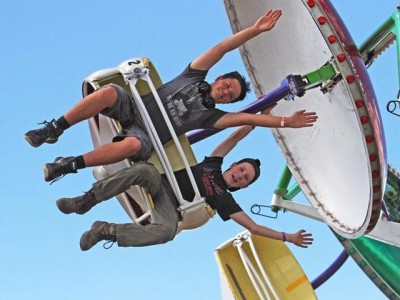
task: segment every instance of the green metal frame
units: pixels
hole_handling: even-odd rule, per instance
[[[312,88],[332,79],[336,77],[338,73],[332,63],[328,63],[322,67],[303,76],[302,77],[302,78],[307,80],[308,83],[307,88],[308,89]]]
[[[359,47],[359,51],[365,63],[369,65],[391,44],[400,36],[400,10],[398,10],[389,17],[368,39],[363,43]],[[400,89],[400,46],[397,40],[397,57],[398,69],[399,91]]]

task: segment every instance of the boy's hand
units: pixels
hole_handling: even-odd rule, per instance
[[[314,125],[312,124],[317,121],[318,117],[315,112],[306,112],[305,110],[301,110],[294,113],[289,117],[287,117],[285,123],[285,127],[298,128],[306,127],[310,127]]]
[[[270,10],[264,15],[259,18],[256,22],[254,26],[255,27],[261,32],[268,31],[272,29],[282,14],[282,10]]]

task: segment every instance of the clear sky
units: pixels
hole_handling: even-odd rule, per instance
[[[102,203],[84,216],[64,215],[57,210],[54,202],[59,198],[76,196],[89,189],[94,179],[90,168],[68,176],[51,186],[43,181],[43,164],[59,156],[79,155],[93,149],[87,123],[83,122],[67,131],[57,144],[34,149],[25,142],[23,135],[26,131],[37,127],[37,123],[59,117],[81,98],[81,80],[96,70],[111,67],[130,57],[146,56],[152,59],[164,81],[170,80],[198,55],[231,34],[231,30],[222,1],[92,1],[48,1],[0,0],[0,48],[2,116],[0,121],[2,142],[0,146],[2,157],[0,216],[1,264],[0,299],[16,300],[27,299],[220,299],[219,273],[213,252],[216,247],[243,229],[232,221],[224,223],[217,217],[200,229],[179,234],[174,241],[164,245],[142,248],[119,248],[115,245],[109,250],[104,250],[100,244],[87,252],[82,252],[79,247],[80,235],[96,220],[124,223],[131,221],[115,199]],[[236,193],[237,200],[248,214],[252,203],[268,204],[284,164],[283,158],[269,130],[258,128],[227,158],[225,166],[243,156],[259,156],[263,162],[261,178],[249,190]],[[315,242],[308,250],[289,245],[311,281],[328,267],[343,249],[326,225],[289,213],[280,213],[277,220],[254,216],[255,221],[276,229],[293,233],[302,227],[314,234]],[[400,168],[398,133],[400,119],[385,111],[387,100],[395,99],[399,88],[395,49],[393,45],[369,69],[380,107],[386,135],[388,162]],[[332,0],[357,44],[362,42],[396,10],[397,0]],[[350,257],[343,267],[326,283],[316,291],[320,299],[386,299],[383,295],[368,279]],[[226,56],[209,74],[208,80],[212,81],[218,75],[234,69],[246,73],[237,50]],[[214,146],[233,130],[227,130],[194,147],[198,160],[210,153]],[[240,107],[233,105],[222,109],[235,110]],[[250,94],[245,104],[256,99]]]

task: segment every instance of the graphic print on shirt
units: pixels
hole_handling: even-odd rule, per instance
[[[200,93],[199,95],[197,84],[190,83],[185,86],[172,95],[168,96],[166,100],[166,105],[172,120],[175,123],[176,127],[181,127],[183,124],[190,123],[199,118],[206,109],[202,104],[202,99]]]
[[[214,194],[214,190],[217,195],[218,195],[222,194],[224,191],[220,186],[215,183],[214,169],[204,168],[204,172],[202,176],[202,180],[205,188],[206,194],[206,196],[213,196]]]

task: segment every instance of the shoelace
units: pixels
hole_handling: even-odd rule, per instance
[[[115,241],[111,240],[106,241],[103,245],[103,248],[107,250],[109,249],[114,245]],[[110,244],[109,246],[107,245]]]
[[[53,184],[53,183],[58,181],[68,174],[67,172],[66,174],[62,174],[58,176],[50,182],[50,185]],[[59,159],[61,159],[61,157],[57,157],[54,162],[58,162]],[[76,169],[74,172],[71,173],[77,173]]]
[[[47,125],[51,123],[52,122],[49,122],[45,120],[42,122],[37,124],[40,125]]]
[[[103,231],[101,234],[101,238],[105,240],[108,240],[103,244],[103,248],[107,250],[111,248],[113,246],[117,239],[116,236],[116,232],[108,234],[105,234]]]
[[[50,182],[50,185],[54,183],[55,182],[59,181],[61,179],[68,174],[63,174],[58,176]]]
[[[77,211],[78,215],[80,213],[82,213],[82,214],[90,210],[91,206],[92,207],[96,204],[98,203],[92,191],[91,193],[90,191],[91,195],[88,195],[89,191],[87,191],[83,192],[84,195],[78,200],[77,201],[77,205],[79,205],[80,206],[78,210]],[[84,198],[86,197],[90,198],[88,199]],[[87,209],[89,205],[90,208],[89,209]]]
[[[61,179],[65,176],[67,175],[65,174],[61,174],[63,175],[60,175],[54,179],[50,182],[50,185],[54,183],[55,182],[59,181]]]

